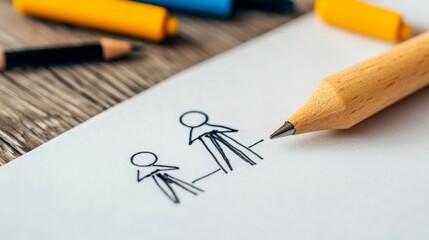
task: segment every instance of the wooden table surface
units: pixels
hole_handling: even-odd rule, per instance
[[[280,25],[295,17],[290,15],[249,11],[239,13],[231,20],[208,19],[179,15],[181,26],[179,36],[160,44],[147,42],[122,36],[45,21],[19,15],[14,11],[10,0],[0,0],[0,46],[7,49],[68,43],[73,44],[96,40],[104,36],[127,40],[144,45],[144,50],[127,59],[110,63],[88,63],[66,66],[57,66],[38,68],[30,68],[0,72],[0,166],[31,150],[99,113],[139,93],[176,73]]]

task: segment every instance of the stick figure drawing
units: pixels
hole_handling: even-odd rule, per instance
[[[259,143],[263,141],[262,140],[249,147],[246,146],[229,136],[230,134],[238,132],[238,130],[223,126],[210,124],[208,123],[209,119],[208,115],[199,111],[189,111],[182,115],[179,120],[181,124],[189,128],[190,128],[188,145],[192,145],[196,142],[200,142],[210,154],[213,159],[223,172],[226,173],[234,169],[230,158],[237,158],[252,166],[257,164],[253,159],[258,159],[262,160],[263,158],[255,152],[250,149],[250,148]]]
[[[137,182],[140,182],[149,178],[151,178],[158,188],[172,201],[177,204],[180,203],[180,200],[176,193],[175,188],[183,190],[191,194],[196,195],[201,192],[205,192],[203,190],[193,185],[163,172],[168,171],[172,171],[179,170],[179,167],[175,166],[161,165],[156,164],[158,160],[157,155],[151,152],[143,151],[135,154],[130,158],[131,162],[134,166],[138,167],[137,172]],[[146,174],[142,172],[150,172]]]

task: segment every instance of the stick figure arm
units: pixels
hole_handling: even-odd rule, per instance
[[[192,145],[194,142],[200,138],[200,136],[194,137],[194,129],[193,127],[190,131],[189,135],[188,144],[188,145]]]
[[[217,125],[206,124],[209,126],[213,127],[213,130],[215,130],[221,133],[230,132],[239,132],[237,131],[239,130],[235,129],[229,127]]]
[[[143,176],[141,176],[142,174],[143,173],[139,170],[137,170],[137,182],[140,182],[145,179],[149,177],[158,172],[160,171],[156,170],[150,173]]]
[[[177,170],[180,169],[180,168],[176,166],[162,165],[153,165],[154,167],[158,167],[157,168],[156,172],[169,171],[173,170]]]
[[[196,128],[198,129],[192,128],[189,135],[189,143],[187,144],[192,145],[195,141],[199,140],[203,139],[201,138],[208,132],[202,131],[201,132],[201,128]],[[195,130],[197,131],[194,131]]]
[[[217,125],[206,124],[202,126],[197,128],[192,128],[190,131],[189,140],[188,145],[192,145],[195,141],[203,139],[204,136],[213,132],[225,133],[238,132],[238,130],[231,128],[223,126]]]

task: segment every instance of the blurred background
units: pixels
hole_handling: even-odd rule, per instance
[[[240,7],[232,8],[238,3],[233,3],[230,11],[218,13],[210,6],[205,6],[206,11],[192,10],[192,1],[184,0],[183,4],[191,7],[191,11],[171,9],[170,15],[177,17],[180,23],[177,34],[159,42],[87,27],[80,27],[43,17],[34,17],[38,11],[48,16],[61,13],[43,6],[56,1],[14,1],[16,6],[25,6],[25,12],[18,13],[11,0],[0,0],[0,47],[3,51],[26,48],[46,47],[60,45],[77,45],[97,41],[101,38],[105,37],[128,41],[142,48],[128,57],[110,62],[82,62],[78,64],[44,66],[40,67],[26,67],[0,72],[0,166],[25,153],[97,114],[127,99],[178,72],[251,39],[289,21],[298,16],[312,9],[313,1],[256,1],[250,4],[240,3]],[[87,4],[92,1],[72,1],[74,11],[92,11]],[[195,2],[217,4],[227,0],[199,0]],[[78,20],[83,16],[71,13],[71,17]],[[60,6],[68,1],[57,1]],[[117,11],[111,11],[111,16],[116,15]],[[163,1],[176,3],[181,1]]]

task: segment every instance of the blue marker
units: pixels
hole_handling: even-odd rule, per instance
[[[294,6],[292,2],[288,0],[134,0],[136,1],[149,4],[161,6],[171,10],[179,11],[181,12],[197,14],[203,16],[208,16],[226,18],[232,16],[233,12],[236,8],[250,8],[259,10],[280,11],[284,12],[288,11],[292,11]]]
[[[143,3],[161,6],[171,10],[175,10],[179,11],[192,13],[202,15],[214,16],[219,17],[227,17],[231,15],[233,10],[233,0],[136,0]]]

